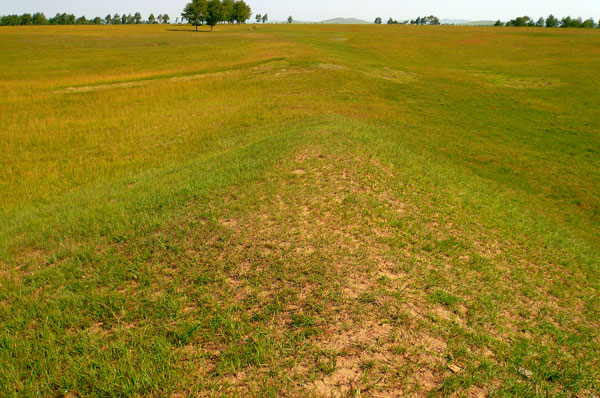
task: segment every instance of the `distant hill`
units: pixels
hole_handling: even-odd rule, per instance
[[[267,22],[267,23],[274,24],[286,24],[288,23],[287,20],[272,20]],[[297,21],[295,20],[291,23],[296,24],[315,24],[315,22],[309,21]]]
[[[494,25],[496,21],[483,20],[481,21],[470,21],[466,23],[462,24],[464,25],[475,26],[487,26]]]
[[[442,19],[440,20],[441,24],[461,25],[476,26],[487,26],[492,25],[497,21],[488,21],[486,20],[476,21],[457,19]]]
[[[362,20],[354,18],[334,18],[327,20],[321,21],[318,23],[325,24],[369,24],[372,22],[369,22]]]
[[[465,24],[471,22],[470,20],[456,19],[441,19],[440,22],[442,24]]]

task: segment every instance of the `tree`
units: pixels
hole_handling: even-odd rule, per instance
[[[112,24],[112,17],[110,14],[106,16],[104,20],[107,25],[110,24]]]
[[[197,31],[199,25],[206,21],[207,11],[207,0],[194,0],[186,5],[183,12],[181,16],[183,20],[187,20],[190,24],[194,25]]]
[[[536,26],[539,27],[544,27],[545,22],[543,17],[540,17],[536,23]]]
[[[114,25],[115,24],[121,24],[121,18],[119,14],[117,13],[115,13],[112,19]]]
[[[513,26],[517,27],[526,26],[531,26],[531,24],[535,25],[531,19],[531,18],[527,16],[522,16],[524,17],[519,17],[515,19],[508,22],[507,22],[506,26]]]
[[[21,25],[21,17],[18,15],[10,15],[7,17],[9,22],[8,21],[7,25],[11,25],[16,26]]]
[[[87,25],[88,23],[88,21],[85,16],[80,16],[82,17],[77,18],[75,22],[75,24],[80,25]]]
[[[121,23],[124,24],[128,24],[129,21],[127,15],[123,14],[121,18]]]
[[[46,25],[48,22],[44,14],[39,12],[32,15],[32,23],[35,25]]]
[[[224,21],[226,21],[233,24],[236,19],[235,10],[235,2],[232,0],[222,0],[224,17]]]
[[[31,25],[32,23],[32,15],[28,13],[24,13],[26,14],[21,15],[20,20],[20,25]]]
[[[500,21],[502,20],[497,20],[494,25],[495,26],[504,26],[504,24]]]
[[[142,17],[140,12],[136,12],[133,17],[134,23],[137,24],[141,24],[142,22]]]
[[[10,15],[3,17],[3,25],[9,25],[16,26],[21,25],[21,17],[18,15]]]
[[[257,14],[256,17],[256,22],[259,23],[261,22],[262,16],[261,14]]]
[[[67,13],[59,14],[57,13],[55,17],[51,18],[48,22],[52,25],[71,25],[75,24],[76,19],[75,15],[71,14],[65,14]]]
[[[225,17],[225,11],[222,2],[219,0],[210,0],[207,7],[206,22],[211,28],[212,33],[214,26],[220,22],[224,21]]]
[[[387,24],[394,24],[394,20],[390,17],[388,21],[387,20]]]
[[[560,26],[564,28],[571,28],[575,27],[576,28],[583,27],[583,21],[581,17],[580,17],[576,19],[572,18],[569,16],[566,17],[561,19]]]
[[[234,5],[234,12],[235,18],[234,18],[237,23],[243,23],[251,17],[252,13],[251,14],[251,9],[248,4],[247,4],[242,0],[238,1],[236,1]]]
[[[411,19],[410,24],[415,25],[439,25],[441,24],[439,18],[433,15],[429,15],[431,16],[417,17],[416,20],[412,20]],[[397,21],[393,21],[394,23],[398,23]]]
[[[590,19],[585,20],[582,25],[583,28],[595,28],[596,26],[596,24],[593,18],[588,18]]]
[[[162,24],[163,20],[163,15],[161,14],[160,13],[157,17],[157,22],[160,24]]]
[[[263,24],[267,22],[268,20],[268,14],[264,14],[262,17],[262,22]]]
[[[92,22],[94,23],[92,24],[98,25],[102,24],[103,20],[103,19],[97,16],[97,17],[94,18]]]
[[[381,17],[376,17],[375,21],[373,22],[376,24],[382,24],[382,20]]]
[[[170,16],[167,14],[163,14],[163,23],[165,24],[169,24],[170,22]]]
[[[556,18],[551,14],[546,18],[546,27],[557,27],[559,24],[559,20]]]
[[[427,17],[426,22],[429,25],[440,25],[440,21],[438,17],[431,15]]]
[[[67,13],[60,14],[56,13],[55,17],[49,19],[49,24],[54,25],[71,25],[75,24],[76,19],[75,15],[71,14],[65,14]]]
[[[287,20],[287,21],[290,25],[293,21],[293,17],[290,15]]]
[[[151,13],[148,18],[148,23],[151,24],[155,24],[156,22],[156,18],[153,13]]]

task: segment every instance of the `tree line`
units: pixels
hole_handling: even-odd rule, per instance
[[[390,17],[386,24],[402,24],[407,25],[405,24],[418,25],[440,25],[440,21],[438,17],[431,15],[432,16],[420,17],[413,20],[407,20],[399,22]],[[379,17],[377,17],[374,22],[376,24],[382,24],[382,19]]]
[[[206,24],[210,26],[212,31],[214,26],[219,23],[244,23],[252,16],[251,9],[243,0],[193,0],[186,5],[181,15],[182,19],[195,26],[198,31],[198,26]]]
[[[167,14],[159,14],[157,18],[154,14],[150,14],[147,19],[143,19],[141,13],[119,15],[118,13],[112,15],[108,14],[105,18],[97,17],[88,20],[85,16],[76,17],[75,15],[66,13],[58,13],[54,17],[47,19],[43,13],[38,12],[33,14],[26,13],[21,15],[8,15],[0,17],[0,26],[40,25],[107,25],[130,24],[166,24],[170,23],[170,16]]]
[[[536,27],[552,27],[575,28],[600,28],[600,21],[597,22],[592,18],[584,20],[580,17],[579,18],[565,17],[560,20],[552,15],[550,15],[546,18],[541,17],[536,21],[527,16],[518,17],[505,23],[499,20],[493,26],[513,26],[518,27],[523,26]],[[419,17],[413,20],[398,21],[391,18],[387,21],[387,24],[400,24],[423,25],[440,25],[440,19],[432,15],[425,17]],[[377,17],[374,22],[376,24],[383,24],[382,18]]]
[[[583,21],[582,17],[576,18],[571,18],[570,16],[564,17],[560,20],[551,14],[546,18],[541,17],[536,21],[527,16],[518,17],[505,23],[499,20],[493,26],[505,26],[520,27],[524,26],[535,27],[548,27],[577,28],[600,28],[600,20],[597,24],[592,17]]]

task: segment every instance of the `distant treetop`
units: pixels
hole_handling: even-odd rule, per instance
[[[387,24],[402,24],[407,25],[405,24],[420,25],[440,25],[440,21],[438,17],[432,15],[425,17],[418,17],[417,19],[413,20],[398,21],[391,18],[388,19]],[[381,18],[375,18],[375,24],[381,24],[382,22]]]

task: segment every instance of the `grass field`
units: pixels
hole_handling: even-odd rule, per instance
[[[599,397],[600,381],[600,30],[514,28],[309,25],[218,26],[212,34],[180,26],[2,27],[0,35],[0,397],[309,396]]]

